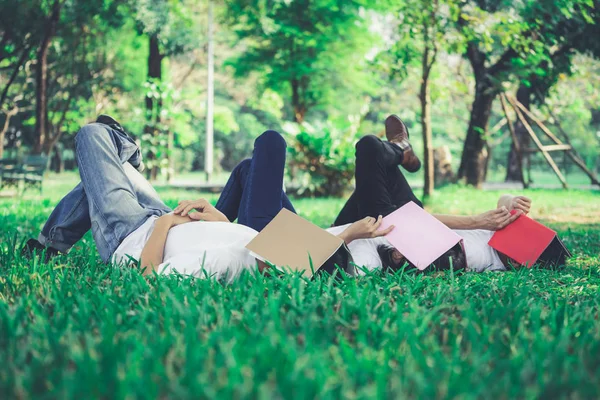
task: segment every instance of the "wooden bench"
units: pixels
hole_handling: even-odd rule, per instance
[[[0,159],[0,189],[7,187],[14,187],[18,190],[21,189],[21,194],[31,188],[38,188],[41,195],[44,174],[47,168],[48,158],[45,156],[25,156],[21,162],[17,159]]]

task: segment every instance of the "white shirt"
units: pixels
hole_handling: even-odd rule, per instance
[[[256,261],[245,247],[259,232],[242,225],[225,222],[213,222],[197,221],[175,226],[169,230],[164,250],[163,262],[157,270],[164,275],[174,272],[201,277],[207,277],[224,278],[228,281],[232,281],[245,269],[255,269]],[[153,230],[157,217],[150,217],[144,224],[125,238],[113,255],[113,262],[118,263],[128,263],[131,259],[139,260],[143,249]]]
[[[453,230],[463,238],[468,270],[477,272],[490,271],[505,271],[506,268],[500,259],[498,254],[488,243],[494,233],[493,231],[483,230],[480,229],[476,230]]]
[[[381,238],[367,239],[361,239],[352,241],[348,246],[354,262],[357,267],[357,275],[364,275],[365,273],[364,269],[369,271],[381,268],[382,264],[381,259],[376,248],[381,245],[390,245],[386,238],[380,237]],[[328,228],[327,231],[332,234],[338,235],[348,228],[351,224]]]
[[[255,269],[256,261],[245,247],[259,232],[242,225],[224,222],[207,222],[199,221],[184,224],[174,227],[169,231],[165,245],[163,261],[158,270],[165,275],[175,271],[180,273],[201,277],[212,276],[232,281],[245,269]],[[464,240],[468,270],[479,272],[487,270],[506,270],[496,251],[487,244],[494,232],[483,230],[455,230]],[[139,260],[141,253],[153,230],[157,217],[150,217],[145,223],[125,238],[113,255],[113,262],[118,263],[128,263],[132,260]],[[364,269],[369,271],[381,268],[381,260],[377,250],[379,245],[391,245],[386,239],[382,237],[373,239],[361,239],[351,242],[348,247],[358,270],[358,275],[364,275]],[[330,234],[339,235],[351,224],[326,229]]]
[[[495,232],[486,230],[453,230],[463,238],[466,258],[469,271],[479,272],[488,271],[505,271],[506,268],[500,259],[498,253],[487,244]],[[355,263],[359,268],[358,274],[364,274],[359,267],[364,267],[370,270],[381,268],[381,259],[377,251],[377,247],[381,245],[390,245],[386,238],[376,238],[374,239],[364,239],[356,240],[350,243],[349,248]],[[350,224],[346,225],[327,229],[328,232],[337,235],[343,232]]]

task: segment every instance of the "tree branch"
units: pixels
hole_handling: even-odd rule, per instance
[[[1,131],[0,129],[0,133],[4,134],[8,129],[9,125],[10,119],[14,116],[19,112],[19,107],[15,105],[10,111],[2,111],[2,112],[5,116],[4,126],[3,127]]]
[[[477,82],[484,76],[486,72],[485,63],[485,54],[478,48],[477,44],[473,41],[469,41],[467,45],[467,49],[466,53],[469,60],[473,69],[474,74]]]
[[[495,64],[491,66],[488,70],[488,74],[494,77],[508,69],[509,64],[512,59],[518,55],[516,51],[512,48],[508,48],[504,53],[496,62]]]
[[[188,70],[183,76],[180,80],[175,86],[175,88],[179,90],[180,89],[182,88],[186,80],[190,77],[194,70],[199,64],[198,59],[195,59]]]
[[[26,47],[23,52],[14,69],[0,97],[0,109],[5,101],[8,94],[8,91],[10,87],[14,82],[22,65],[23,65],[31,47]]]

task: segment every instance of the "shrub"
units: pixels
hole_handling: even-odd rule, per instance
[[[292,180],[292,184],[296,195],[304,197],[341,197],[350,186],[354,177],[355,157],[355,144],[358,139],[357,133],[360,122],[358,118],[351,117],[342,122],[326,121],[312,125],[305,123],[301,125],[294,124],[284,126],[284,131],[293,138],[289,143],[290,159],[288,163],[288,171]]]

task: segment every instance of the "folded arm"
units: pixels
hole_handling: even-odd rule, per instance
[[[517,219],[522,213],[521,211],[517,211],[513,216],[506,207],[503,207],[474,216],[463,216],[441,215],[434,215],[434,217],[452,229],[464,230],[481,229],[494,231],[502,229]]]
[[[188,217],[184,217],[172,214],[167,214],[157,219],[155,223],[154,228],[150,237],[143,248],[140,259],[140,263],[144,276],[150,275],[157,271],[158,266],[163,262],[164,256],[164,249],[169,231],[172,227],[186,223],[196,221]]]
[[[191,219],[201,221],[230,222],[226,216],[212,205],[211,203],[204,199],[200,199],[196,200],[186,200],[179,202],[179,205],[174,209],[173,213],[184,217],[189,216]]]
[[[464,230],[469,229],[480,229],[481,224],[478,220],[477,216],[459,216],[440,214],[434,214],[434,217],[448,227],[452,229]]]
[[[433,216],[450,228],[459,230],[476,229],[482,229],[495,231],[502,229],[517,219],[520,215],[529,213],[531,205],[531,200],[523,196],[514,196],[506,194],[500,197],[498,201],[496,209],[474,216],[459,216],[436,214]],[[513,216],[511,213],[512,209],[517,211]]]

